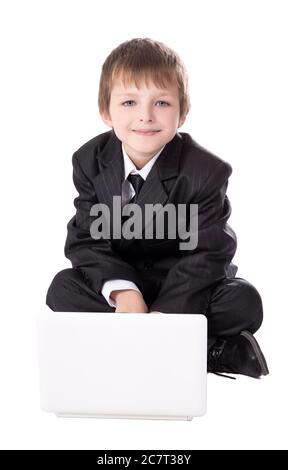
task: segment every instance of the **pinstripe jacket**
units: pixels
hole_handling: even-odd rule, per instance
[[[236,250],[237,243],[235,234],[227,222],[231,212],[231,206],[226,194],[228,179],[232,172],[230,164],[217,157],[196,143],[188,133],[177,132],[172,140],[167,143],[152,168],[140,191],[137,203],[143,211],[146,204],[174,204],[198,205],[198,245],[192,250],[179,250],[179,242],[183,241],[177,236],[173,240],[168,237],[168,222],[166,221],[163,239],[152,239],[138,238],[127,240],[124,235],[118,239],[108,238],[96,239],[91,236],[91,225],[95,219],[89,212],[94,204],[105,204],[113,213],[113,196],[121,196],[124,170],[121,142],[112,130],[101,134],[90,140],[78,149],[72,157],[74,183],[79,195],[74,201],[76,213],[67,225],[67,236],[64,251],[74,268],[80,270],[89,286],[100,295],[103,283],[110,279],[123,279],[132,281],[139,287],[150,309],[167,313],[205,313],[209,299],[209,293],[216,284],[227,277],[234,277],[238,268],[231,262]],[[110,218],[111,232],[113,234],[113,217]]]

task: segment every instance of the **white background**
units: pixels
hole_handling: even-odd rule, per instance
[[[0,416],[0,448],[13,449],[241,449],[287,448],[287,325],[287,172],[287,1],[211,1],[163,0],[139,2],[125,0],[104,2],[95,0],[19,1],[7,0],[0,3],[1,92],[1,243]],[[72,154],[86,141],[108,129],[99,118],[97,104],[98,85],[102,64],[112,49],[122,42],[133,37],[149,37],[166,43],[180,54],[189,72],[192,109],[181,131],[190,133],[197,142],[230,163],[233,168],[228,190],[233,212],[229,222],[238,235],[238,250],[234,260],[239,267],[238,275],[252,282],[262,294],[265,317],[263,325],[256,335],[267,359],[271,374],[260,381],[241,376],[235,381],[208,375],[208,413],[192,422],[135,421],[131,420],[60,419],[39,409],[39,401],[35,317],[45,304],[46,291],[55,273],[70,265],[63,252],[68,220],[74,215],[73,199],[77,196],[72,180]]]

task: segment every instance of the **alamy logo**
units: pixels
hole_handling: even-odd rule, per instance
[[[179,250],[192,250],[196,248],[198,243],[198,204],[192,204],[188,205],[184,204],[167,204],[164,206],[161,204],[145,204],[143,213],[142,208],[136,203],[127,204],[121,207],[121,196],[113,196],[112,224],[114,233],[110,234],[111,222],[111,216],[109,207],[105,204],[101,203],[95,204],[91,207],[90,215],[99,217],[90,225],[90,233],[92,238],[97,239],[121,239],[122,237],[128,240],[135,239],[142,239],[144,234],[144,239],[164,239],[165,235],[165,213],[167,218],[168,235],[168,239],[174,239],[178,238],[185,241],[179,243]],[[189,229],[187,232],[187,208],[189,208]],[[123,224],[121,215],[129,218]],[[155,228],[156,236],[152,236]],[[156,223],[154,226],[154,214]]]

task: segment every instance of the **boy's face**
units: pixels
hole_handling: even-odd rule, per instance
[[[110,101],[109,116],[101,116],[103,120],[108,126],[113,128],[116,135],[123,144],[125,150],[138,169],[143,167],[163,146],[173,139],[178,129],[185,121],[185,117],[180,118],[180,109],[178,88],[176,84],[170,85],[165,90],[157,88],[151,81],[147,87],[144,80],[138,90],[135,84],[125,87],[123,83],[118,80],[113,84]]]

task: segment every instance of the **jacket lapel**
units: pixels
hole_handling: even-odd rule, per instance
[[[152,218],[144,220],[143,217],[142,231],[142,235],[135,231],[135,238],[140,235],[143,240],[145,237],[145,227],[154,222],[158,212],[162,210],[162,206],[169,202],[169,193],[179,172],[179,164],[183,141],[181,134],[177,133],[176,134],[173,139],[166,145],[156,161],[142,187],[137,200],[137,204],[141,207],[142,214],[145,214],[145,204],[162,205],[158,209],[156,205]],[[127,247],[135,240],[127,240],[125,237],[126,230],[123,230],[123,236],[119,248]]]
[[[112,213],[113,203],[113,196],[121,196],[122,188],[122,183],[124,175],[124,167],[121,143],[113,131],[111,131],[111,135],[102,152],[97,157],[99,164],[99,173],[93,180],[96,192],[99,202],[105,204],[109,207],[110,213]]]
[[[158,204],[165,205],[169,197],[169,191],[172,186],[175,179],[178,175],[179,162],[183,143],[183,139],[180,133],[176,133],[173,139],[165,145],[163,150],[150,171],[141,189],[137,202],[140,207],[143,215],[145,212],[145,204]],[[113,232],[112,222],[113,206],[113,196],[121,196],[122,192],[122,184],[124,177],[124,167],[121,143],[112,129],[111,136],[103,150],[97,157],[99,162],[100,170],[99,174],[94,178],[94,183],[99,202],[104,203],[109,207],[111,218],[111,235]],[[133,239],[128,241],[125,237],[125,232],[123,229],[123,236],[121,240],[119,248],[134,242]],[[145,227],[143,223],[142,232],[142,236],[144,236]],[[152,222],[145,220],[146,224]],[[154,213],[153,221],[157,214]],[[135,233],[135,236],[140,235]]]

